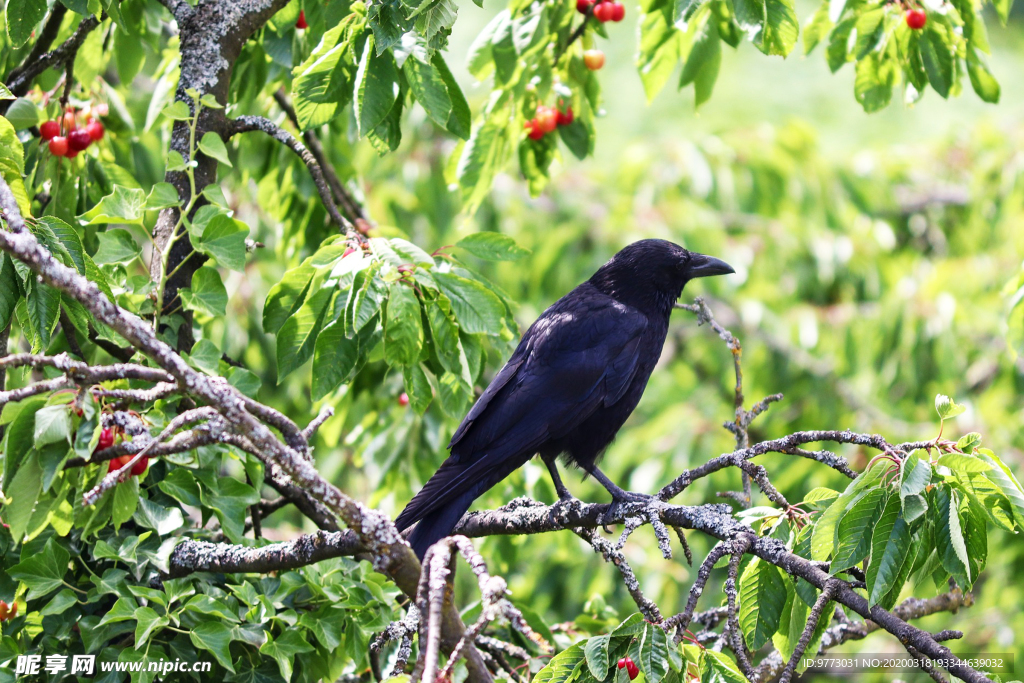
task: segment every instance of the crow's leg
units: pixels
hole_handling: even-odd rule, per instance
[[[541,456],[550,474],[555,489],[560,501],[572,500],[574,498],[563,482],[558,471],[557,466],[556,457],[549,457]]]
[[[589,472],[612,496],[614,503],[631,502],[643,502],[651,500],[653,496],[646,494],[632,492],[622,489],[613,482],[596,466],[592,466]]]

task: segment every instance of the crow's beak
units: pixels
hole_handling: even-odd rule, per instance
[[[727,263],[717,258],[701,254],[693,253],[688,269],[688,274],[690,278],[697,278],[735,273],[735,270]]]

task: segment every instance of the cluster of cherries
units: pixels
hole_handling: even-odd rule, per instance
[[[78,126],[78,115],[74,109],[69,107],[65,113],[57,120],[49,120],[41,124],[39,128],[42,140],[47,141],[49,150],[52,155],[59,157],[74,158],[93,143],[98,141],[104,137],[105,129],[101,121],[91,115],[87,116],[82,127]],[[106,105],[99,105],[97,113],[102,116]]]
[[[920,30],[927,24],[927,15],[924,9],[920,8],[912,8],[907,11],[905,15],[905,20],[908,27],[913,30]]]
[[[17,616],[18,608],[17,603],[13,602],[9,605],[4,601],[0,599],[0,622],[11,620]]]
[[[593,6],[593,16],[601,22],[605,23],[609,21],[619,22],[623,20],[625,13],[625,9],[623,4],[617,0],[577,0],[576,7],[578,12],[582,14],[588,14]]]
[[[556,108],[538,104],[535,117],[525,123],[524,127],[528,130],[528,137],[533,140],[540,140],[548,133],[553,132],[558,126],[571,124],[575,118],[571,106],[562,111]]]
[[[113,428],[104,428],[101,432],[94,454],[113,446],[115,439],[115,432]],[[108,473],[113,473],[129,463],[134,456],[129,454],[113,458],[108,461]],[[149,464],[149,460],[148,456],[142,456],[131,468],[129,473],[133,476],[139,476],[145,472]]]
[[[629,656],[618,660],[618,669],[625,669],[628,676],[631,681],[635,679],[639,674],[639,670],[637,666]]]

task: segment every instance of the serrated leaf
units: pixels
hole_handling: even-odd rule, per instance
[[[516,261],[530,254],[530,251],[519,246],[513,238],[496,232],[478,232],[467,236],[458,241],[455,245],[468,251],[475,256],[483,259],[495,261]]]
[[[495,294],[478,282],[451,273],[435,272],[432,276],[441,290],[450,300],[461,330],[471,334],[496,334],[505,313],[505,306]]]
[[[937,506],[936,515],[936,543],[943,568],[957,580],[963,590],[968,590],[972,581],[969,560],[958,509],[959,501],[956,492],[943,485],[935,489]]]
[[[886,503],[885,489],[877,488],[869,491],[843,515],[838,525],[838,546],[830,566],[830,573],[834,575],[857,564],[867,556],[871,546],[872,532],[875,523]]]
[[[947,467],[955,472],[984,472],[990,470],[993,466],[989,463],[975,456],[957,453],[947,453],[940,456],[936,461],[939,466]]]
[[[419,302],[412,287],[396,282],[389,288],[384,329],[384,353],[386,362],[392,366],[404,366],[413,364],[418,360],[424,339]]]
[[[295,313],[303,303],[315,270],[312,266],[304,263],[298,267],[287,271],[282,279],[272,287],[267,297],[263,312],[263,330],[269,334],[277,334],[285,321]]]
[[[279,381],[307,361],[313,354],[316,337],[319,333],[334,292],[325,287],[308,299],[282,326],[277,335],[277,357]]]
[[[346,337],[344,321],[336,320],[325,326],[317,337],[314,348],[312,371],[312,397],[314,401],[321,399],[346,381],[355,367],[359,358],[359,344],[358,337]]]
[[[533,683],[570,683],[574,678],[573,674],[586,665],[585,652],[585,644],[581,642],[575,644],[553,657],[533,678]]]
[[[379,125],[392,109],[399,91],[398,84],[398,72],[391,51],[386,51],[378,56],[374,49],[374,42],[372,36],[366,41],[356,74],[354,104],[357,125],[361,135],[365,135]]]
[[[869,603],[874,604],[879,602],[889,591],[893,589],[910,549],[911,537],[908,523],[901,513],[901,501],[897,495],[889,495],[873,532],[871,542],[871,558],[865,575],[869,593]]]
[[[778,629],[787,594],[785,583],[777,567],[755,557],[747,566],[740,578],[739,593],[739,619],[746,643],[753,650],[757,650],[767,642]]]
[[[588,639],[585,646],[584,651],[588,668],[595,679],[602,682],[606,677],[610,668],[609,661],[609,653],[608,648],[610,637],[609,635],[602,635]]]

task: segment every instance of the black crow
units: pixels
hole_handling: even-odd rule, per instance
[[[640,240],[621,250],[585,282],[553,304],[527,330],[514,353],[466,415],[449,444],[450,456],[401,513],[395,523],[400,531],[418,522],[408,541],[421,560],[429,546],[449,534],[474,500],[538,453],[547,465],[560,499],[572,497],[560,480],[555,460],[560,455],[596,478],[611,494],[615,503],[647,497],[622,490],[596,467],[599,458],[638,403],[663,349],[673,305],[690,279],[732,273],[734,268],[716,258],[692,252],[665,240]]]

